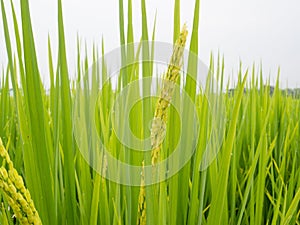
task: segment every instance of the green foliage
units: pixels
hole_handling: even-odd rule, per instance
[[[9,32],[4,2],[1,0],[2,19],[8,62],[7,68],[1,72],[0,87],[0,134],[4,144],[8,147],[10,156],[30,192],[43,224],[136,224],[139,188],[117,184],[102,177],[88,165],[93,161],[98,161],[97,167],[105,169],[103,158],[95,153],[87,160],[82,155],[78,148],[73,132],[73,113],[77,108],[72,108],[76,93],[81,93],[85,111],[89,115],[95,115],[98,134],[112,156],[123,161],[139,167],[144,159],[147,165],[151,164],[151,154],[136,152],[120,142],[112,130],[112,123],[108,111],[116,97],[128,84],[142,77],[150,77],[155,74],[153,62],[147,62],[132,64],[122,69],[118,75],[116,88],[111,80],[106,81],[96,108],[93,112],[86,100],[90,93],[86,90],[98,90],[99,81],[107,80],[109,73],[103,56],[101,70],[95,66],[98,56],[97,48],[93,48],[93,60],[89,61],[87,55],[81,54],[78,42],[77,80],[69,81],[66,47],[61,0],[58,0],[58,35],[59,44],[57,65],[53,61],[51,42],[49,37],[48,46],[50,84],[49,93],[42,83],[34,40],[31,21],[28,0],[21,0],[21,23],[17,19],[12,1],[10,9],[13,17],[13,35]],[[194,102],[201,125],[195,153],[180,172],[160,184],[146,187],[147,215],[147,224],[210,224],[299,224],[300,178],[300,156],[299,152],[300,128],[300,101],[296,94],[292,95],[280,90],[278,83],[270,95],[270,85],[264,85],[261,72],[257,77],[256,67],[252,69],[251,81],[246,80],[248,72],[243,77],[242,68],[238,72],[239,80],[234,94],[228,94],[223,90],[224,60],[219,58],[216,64],[212,58],[206,86],[203,91],[197,91],[197,77],[184,76],[178,83]],[[119,0],[120,45],[130,44],[122,47],[121,56],[122,65],[135,60],[141,54],[143,59],[153,59],[154,49],[150,41],[155,39],[155,25],[149,38],[148,22],[146,10],[146,1],[141,0],[142,30],[141,39],[143,43],[138,46],[130,45],[134,40],[134,29],[132,23],[132,1],[128,0],[127,34],[125,25],[123,0]],[[205,170],[200,169],[209,130],[214,125],[209,122],[209,105],[205,94],[216,88],[210,83],[216,77],[216,86],[220,87],[213,99],[216,106],[222,101],[225,107],[224,112],[220,110],[217,118],[224,118],[226,123],[220,152]],[[179,118],[175,109],[170,107],[166,138],[163,144],[163,156],[167,157],[177,145],[180,135],[179,130],[182,122],[188,129],[194,126],[192,111],[179,91],[175,91],[173,102],[179,103],[183,111],[183,118]],[[129,124],[133,133],[138,137],[150,137],[149,124],[154,114],[155,100],[150,98],[142,102],[137,103],[131,112]],[[187,68],[188,74],[197,74],[198,40],[200,1],[195,0],[194,20],[191,35]],[[1,192],[0,224],[16,224],[7,202]],[[174,0],[174,42],[180,31],[180,0]],[[152,87],[146,83],[141,83],[138,89],[131,89],[127,101],[133,96],[150,93]],[[82,126],[81,133],[88,136],[91,128]],[[123,176],[133,176],[127,171],[117,171]],[[91,77],[85,75],[90,64],[91,68]],[[16,45],[16,56],[11,46],[14,41]],[[181,160],[174,160],[171,165],[178,165]],[[103,39],[101,55],[105,56]],[[183,141],[185,148],[193,147]],[[120,120],[120,128],[124,127],[124,121]],[[125,112],[121,111],[119,117],[123,118]],[[98,147],[92,140],[89,144]],[[9,92],[11,83],[13,93]]]

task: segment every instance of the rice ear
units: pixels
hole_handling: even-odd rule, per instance
[[[166,131],[167,114],[167,110],[169,106],[172,99],[175,87],[182,65],[182,59],[187,36],[188,32],[185,23],[181,32],[175,44],[173,52],[168,68],[167,72],[164,77],[162,91],[161,89],[160,97],[157,102],[154,118],[152,124],[151,131],[152,165],[153,167],[158,162],[160,158],[161,144],[164,138]],[[138,212],[137,221],[137,225],[146,225],[146,196],[145,185],[144,164],[144,160],[142,163],[141,182],[139,195]],[[153,168],[153,177],[155,178],[156,171]]]
[[[168,117],[167,115],[167,111],[173,96],[175,87],[182,65],[184,49],[188,33],[186,23],[184,25],[181,32],[175,44],[173,52],[169,63],[167,72],[164,77],[162,89],[160,93],[160,97],[157,102],[155,112],[154,118],[152,123],[151,132],[152,161],[152,166],[154,166],[160,159],[161,144],[164,138],[166,131],[166,125]]]
[[[42,224],[41,220],[32,200],[29,192],[26,188],[24,184],[23,178],[19,175],[16,169],[15,169],[7,151],[3,145],[1,138],[0,139],[0,156],[4,159],[6,164],[8,165],[8,169],[4,165],[0,167],[0,188],[3,192],[10,206],[13,210],[16,217],[21,224],[32,224],[36,225],[38,224]]]

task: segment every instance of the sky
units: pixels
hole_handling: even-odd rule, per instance
[[[211,51],[216,57],[219,52],[225,58],[225,78],[235,82],[239,65],[241,61],[245,70],[252,67],[253,63],[258,66],[262,63],[264,79],[270,78],[271,85],[275,83],[279,65],[281,70],[280,83],[282,87],[300,87],[300,0],[201,0],[201,8],[199,38],[199,52],[201,60],[208,64]],[[105,45],[105,53],[119,47],[119,33],[118,0],[63,0],[63,8],[68,58],[70,72],[74,74],[76,65],[76,41],[78,35],[82,45],[81,51],[84,51],[86,45],[90,56],[93,44],[100,46],[103,36]],[[30,8],[40,69],[45,83],[49,81],[47,41],[49,34],[54,55],[57,55],[57,0],[30,0]],[[173,0],[146,0],[148,24],[150,31],[153,27],[155,15],[157,12],[156,40],[172,43],[173,33]],[[187,22],[188,28],[192,28],[193,20],[194,0],[181,0],[181,23]],[[141,11],[140,0],[133,0],[133,16],[135,40],[139,40],[141,36]],[[6,66],[7,62],[2,21],[1,19],[0,30],[0,64],[1,68]],[[9,0],[4,0],[6,6],[10,27],[12,32],[12,20],[9,11]],[[19,1],[14,1],[19,20],[20,16]],[[126,1],[124,1],[125,15],[126,19]]]

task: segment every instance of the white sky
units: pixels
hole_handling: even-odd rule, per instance
[[[300,0],[289,0],[283,1],[275,0],[201,0],[201,7],[200,32],[199,38],[200,48],[200,58],[208,64],[211,50],[217,55],[218,51],[225,56],[226,78],[231,77],[235,79],[240,59],[245,67],[251,67],[254,62],[258,65],[262,62],[264,70],[264,78],[270,77],[272,83],[276,80],[278,66],[281,66],[281,86],[300,87]],[[78,34],[82,41],[84,51],[84,42],[86,42],[90,54],[93,42],[101,47],[101,38],[104,37],[106,52],[119,46],[118,0],[63,0],[63,7],[68,57],[70,69],[74,73],[76,62],[76,39]],[[48,81],[47,37],[49,32],[55,56],[57,47],[57,0],[30,0],[30,5],[34,32],[40,66],[45,81]],[[173,0],[146,0],[149,28],[151,35],[155,13],[157,10],[157,20],[156,41],[172,42],[173,20]],[[181,0],[181,23],[187,22],[191,31],[193,19],[194,0]],[[141,25],[140,0],[133,0],[133,11],[135,40],[139,40],[141,35]],[[5,66],[7,62],[2,21],[1,16],[0,33],[0,66]],[[4,0],[5,2],[10,25],[12,27],[8,0]],[[17,12],[20,20],[19,1],[14,1]],[[124,1],[125,12],[127,9],[126,2]]]

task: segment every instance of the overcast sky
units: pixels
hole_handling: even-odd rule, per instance
[[[199,38],[200,48],[200,58],[208,64],[211,50],[217,55],[218,50],[225,58],[226,77],[235,77],[241,59],[245,68],[251,67],[254,62],[258,65],[262,62],[264,70],[264,78],[270,77],[273,83],[276,78],[278,65],[281,67],[281,86],[300,87],[300,0],[295,0],[201,0],[201,7],[200,32]],[[106,53],[119,46],[118,6],[118,0],[63,0],[63,6],[69,66],[75,69],[76,59],[76,38],[78,34],[82,41],[87,43],[88,49],[92,50],[92,42],[100,46],[102,36],[104,37]],[[45,81],[48,81],[47,44],[47,37],[50,33],[53,49],[57,50],[57,0],[30,0],[32,19],[40,66]],[[155,13],[157,10],[157,24],[156,41],[172,42],[173,18],[173,0],[146,0],[149,26],[152,30]],[[193,18],[194,0],[181,0],[181,23],[186,22],[191,30]],[[141,23],[140,0],[133,0],[134,31],[135,40],[139,40],[141,35]],[[0,63],[1,67],[7,64],[2,21],[0,27]],[[19,1],[14,1],[18,15],[19,13]],[[7,11],[9,11],[9,1],[5,0]],[[10,13],[8,13],[11,28],[12,26]],[[127,7],[124,1],[125,12]]]

